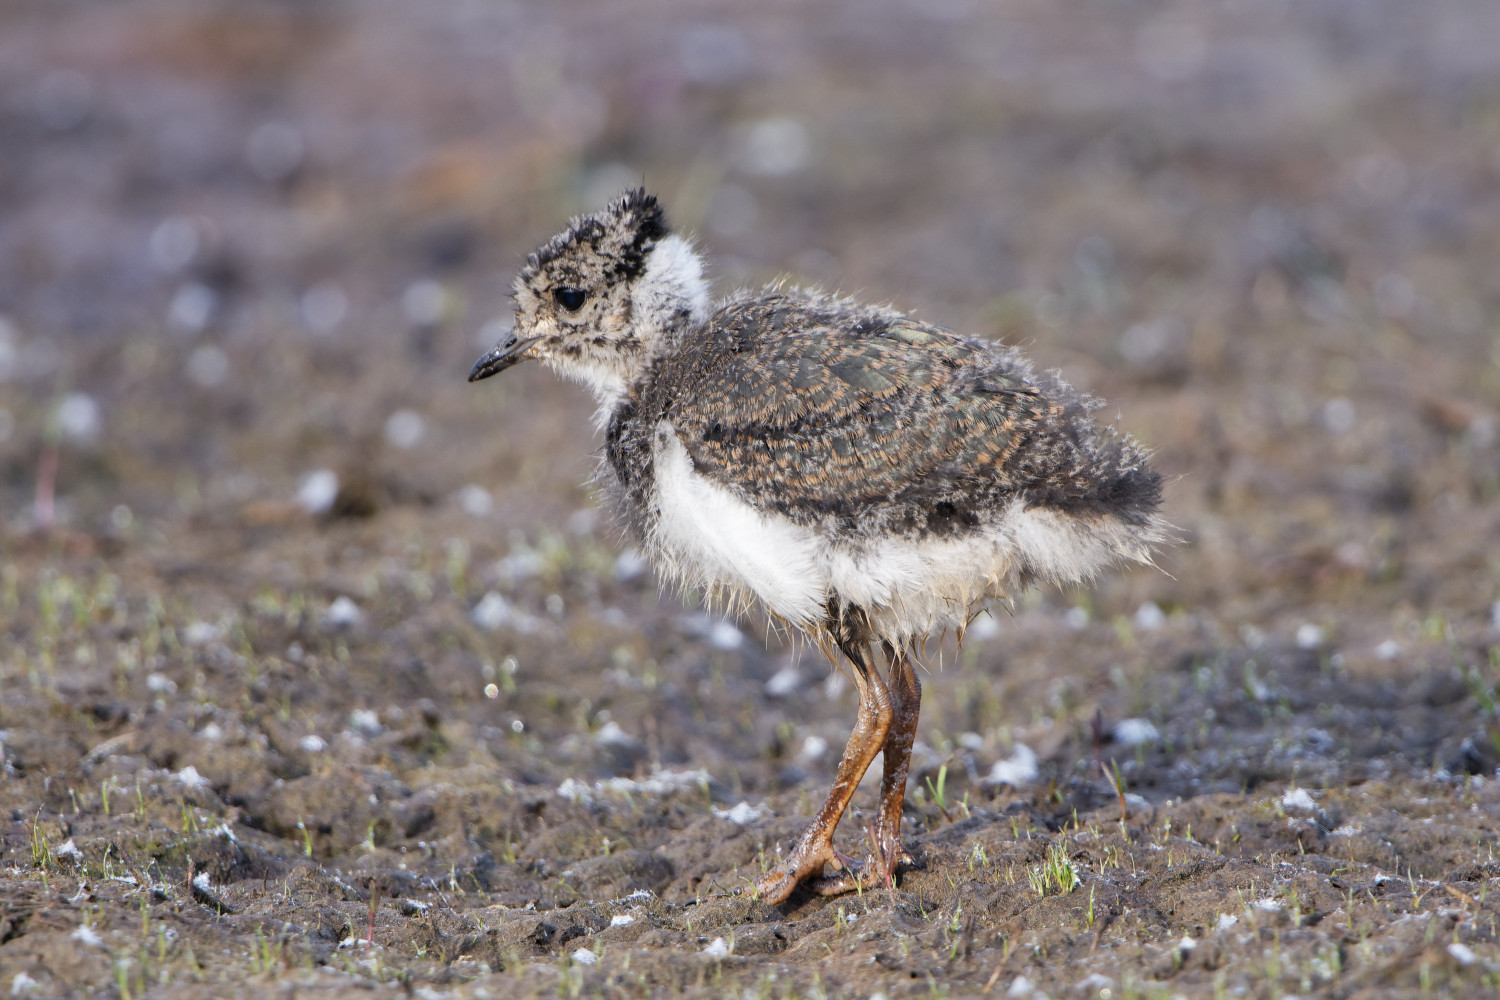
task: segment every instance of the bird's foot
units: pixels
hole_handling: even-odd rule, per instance
[[[872,849],[862,862],[840,853],[829,844],[822,845],[823,852],[814,843],[798,849],[784,862],[757,880],[754,891],[756,895],[774,905],[785,901],[799,884],[815,895],[830,896],[884,886],[892,889],[897,869],[916,866],[917,862],[897,837],[881,837],[872,828],[867,834]],[[825,866],[835,870],[825,874]]]
[[[816,885],[827,879],[841,876],[822,876],[826,865],[843,872],[859,869],[860,863],[833,848],[830,837],[801,841],[788,858],[757,879],[753,890],[756,897],[775,905],[785,901],[797,887],[805,882],[817,892]]]
[[[852,863],[842,871],[835,874],[818,876],[807,881],[804,886],[815,895],[832,896],[854,891],[872,890],[879,887],[894,888],[894,877],[897,870],[916,866],[915,860],[910,853],[903,849],[890,865],[870,854],[863,862]]]
[[[807,884],[808,889],[816,894],[828,896],[884,885],[887,889],[894,889],[894,877],[898,868],[915,867],[916,861],[902,843],[898,834],[881,833],[873,826],[866,831],[870,850],[863,862],[846,861],[842,871],[810,880]]]

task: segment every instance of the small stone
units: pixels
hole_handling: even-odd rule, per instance
[[[340,596],[333,601],[325,615],[325,621],[329,624],[339,628],[353,625],[360,621],[363,616],[361,609],[348,596]]]

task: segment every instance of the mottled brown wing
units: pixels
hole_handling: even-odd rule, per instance
[[[689,391],[677,392],[665,411],[700,473],[731,486],[758,505],[800,518],[866,515],[881,507],[906,506],[924,494],[934,501],[920,507],[972,521],[969,499],[991,498],[1025,470],[1011,467],[1038,425],[1061,412],[1062,403],[1045,398],[1008,354],[885,311],[842,311],[834,305],[779,299],[728,310],[715,318],[716,337],[683,354],[675,382]]]

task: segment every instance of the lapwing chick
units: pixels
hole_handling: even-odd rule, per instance
[[[901,837],[902,805],[921,692],[913,661],[924,639],[962,630],[990,601],[1008,598],[1035,582],[1078,583],[1116,562],[1148,562],[1169,531],[1158,510],[1163,482],[1139,444],[1090,418],[1093,405],[1054,374],[1036,371],[1017,351],[936,328],[886,308],[778,285],[711,300],[699,256],[685,239],[671,233],[656,197],[634,189],[595,214],[580,217],[530,256],[514,283],[516,314],[512,332],[472,367],[471,382],[534,359],[593,390],[606,443],[599,474],[611,507],[665,577],[742,607],[757,605],[773,618],[803,632],[833,658],[846,657],[858,695],[857,718],[828,797],[786,859],[758,879],[754,890],[774,905],[801,886],[823,895],[889,883],[900,866],[913,863]],[[875,755],[884,755],[879,805],[862,861],[836,851],[833,833]]]

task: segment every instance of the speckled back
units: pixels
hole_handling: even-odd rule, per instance
[[[1160,476],[1145,465],[1143,450],[1127,438],[1092,422],[1087,403],[1057,378],[1034,373],[1018,353],[919,323],[892,311],[801,291],[769,290],[734,298],[658,358],[635,384],[609,424],[606,460],[620,483],[616,501],[629,522],[643,533],[650,521],[651,439],[661,420],[670,423],[700,473],[732,489],[755,507],[843,535],[951,536],[972,528],[1015,499],[1082,517],[1109,514],[1127,523],[1145,524],[1160,503]]]

